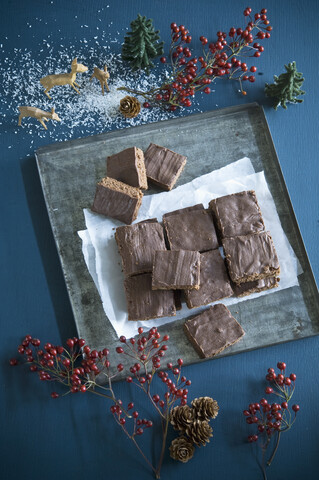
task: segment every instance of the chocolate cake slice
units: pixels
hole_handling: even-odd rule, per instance
[[[225,305],[221,304],[217,304],[204,311],[198,315],[186,321],[184,325],[184,330],[188,338],[196,350],[202,358],[206,358],[213,357],[238,341],[243,337],[245,333],[241,326],[232,315]]]
[[[144,160],[144,154],[142,150],[134,146],[108,157],[106,162],[107,168],[107,176],[118,180],[134,187],[142,189],[147,189],[148,187]]]
[[[123,223],[130,224],[137,218],[138,211],[141,205],[143,195],[140,189],[133,187],[109,177],[105,177],[97,184],[95,196],[92,208],[94,212],[122,221]]]
[[[188,289],[199,289],[200,273],[200,252],[179,250],[177,251],[156,251],[154,257],[152,281],[152,288],[155,289],[175,290]]]
[[[232,237],[240,235],[246,235],[263,231],[265,230],[263,219],[255,192],[256,191],[250,190],[224,196],[211,200],[209,206],[212,212],[220,239],[227,237]]]
[[[176,315],[176,311],[174,293],[172,290],[152,290],[152,275],[149,273],[128,277],[124,281],[125,292],[127,301],[128,311],[128,321],[146,320],[168,316],[172,316]]]
[[[156,250],[166,250],[163,227],[156,220],[150,219],[152,221],[143,221],[130,226],[123,226],[116,228],[115,237],[122,260],[122,265],[125,276],[135,275],[141,273],[152,272],[154,255]]]
[[[279,276],[280,272],[280,267],[276,251],[272,239],[269,232],[260,232],[262,233],[226,238],[222,241],[229,274],[232,281],[239,285],[243,283],[259,280],[270,277]]]
[[[144,160],[146,169],[147,179],[166,190],[171,190],[179,177],[186,163],[187,157],[172,151],[167,148],[151,143],[144,154]]]

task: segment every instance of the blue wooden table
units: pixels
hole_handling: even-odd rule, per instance
[[[51,400],[51,387],[22,368],[11,369],[8,360],[14,356],[22,335],[28,334],[58,344],[77,333],[43,197],[33,153],[40,145],[100,132],[100,127],[78,125],[71,132],[67,125],[49,124],[48,134],[28,120],[24,129],[17,127],[17,107],[23,99],[33,101],[26,84],[31,80],[32,59],[48,61],[48,43],[55,52],[67,51],[70,45],[81,52],[83,63],[89,63],[95,45],[108,42],[110,52],[119,53],[126,29],[139,12],[153,19],[164,40],[168,45],[171,21],[188,27],[198,48],[200,34],[213,40],[217,31],[242,25],[245,5],[233,0],[220,2],[179,0],[174,2],[160,1],[70,0],[1,0],[0,19],[0,110],[0,184],[2,221],[0,239],[1,342],[2,392],[1,477],[6,480],[27,479],[152,478],[147,467],[111,418],[108,404],[102,399],[85,394]],[[183,114],[257,101],[264,107],[287,186],[317,282],[319,277],[318,232],[318,101],[317,2],[310,0],[299,2],[269,0],[252,4],[253,11],[267,8],[273,31],[262,56],[255,62],[259,73],[255,83],[247,87],[248,96],[239,95],[237,87],[223,81],[215,85],[213,94],[202,96],[194,107]],[[202,479],[229,480],[255,480],[262,477],[255,458],[255,449],[244,440],[251,431],[241,412],[251,402],[258,401],[263,395],[265,371],[283,360],[298,377],[294,400],[301,408],[296,423],[290,432],[282,436],[278,454],[269,470],[268,479],[317,479],[319,472],[319,422],[317,412],[319,388],[317,369],[319,338],[315,337],[184,368],[192,383],[190,398],[207,395],[217,399],[222,410],[214,423],[214,437],[206,448],[197,449],[195,457],[186,465],[174,462],[166,453],[162,474],[163,479],[183,478],[187,480],[199,475]],[[289,105],[287,110],[274,111],[263,93],[265,82],[271,83],[274,75],[282,72],[284,64],[294,60],[304,75],[305,102],[300,105]],[[124,382],[115,385],[120,397],[128,401],[134,399],[145,416],[152,414],[144,398],[138,399],[130,385]],[[156,429],[141,441],[149,455],[154,453],[153,433],[159,433]],[[53,73],[56,59],[53,53],[50,63]],[[27,60],[21,74],[21,55]],[[24,79],[18,87],[18,78]]]

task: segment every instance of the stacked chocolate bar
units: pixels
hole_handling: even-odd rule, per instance
[[[232,281],[235,294],[241,296],[275,287],[278,285],[280,268],[278,259],[270,233],[265,231],[264,221],[254,191],[246,191],[229,195],[212,200],[209,204],[216,226],[219,238],[222,244],[228,268],[228,272]]]
[[[127,224],[131,224],[137,217],[138,212],[142,202],[143,195],[142,190],[148,189],[148,181],[152,182],[166,190],[171,190],[175,184],[186,163],[186,157],[163,147],[151,143],[145,153],[140,149],[136,147],[128,148],[107,158],[107,164],[106,175],[97,185],[95,196],[92,208],[93,211],[119,220]]]

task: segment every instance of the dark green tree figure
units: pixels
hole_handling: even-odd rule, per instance
[[[297,71],[295,60],[294,62],[285,65],[286,73],[279,74],[279,77],[275,75],[274,78],[275,84],[265,84],[265,91],[266,95],[275,99],[274,109],[277,110],[278,106],[282,106],[285,110],[287,107],[286,102],[293,103],[302,103],[303,99],[296,98],[297,96],[306,94],[304,93],[306,92],[300,89],[304,81],[303,74]]]
[[[146,19],[146,17],[139,14],[136,20],[132,21],[130,25],[132,31],[127,34],[124,39],[124,43],[122,49],[122,60],[129,61],[133,71],[141,69],[145,70],[149,75],[150,68],[155,67],[151,60],[164,53],[163,46],[164,42],[158,42],[159,38],[159,31],[155,31],[154,28],[152,19]]]

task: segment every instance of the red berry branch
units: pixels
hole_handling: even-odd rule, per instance
[[[272,28],[266,14],[267,10],[263,8],[260,12],[252,15],[252,9],[248,6],[244,11],[246,22],[245,28],[230,28],[229,33],[218,31],[216,41],[209,43],[207,38],[202,35],[199,39],[203,47],[202,57],[193,56],[189,45],[193,39],[184,25],[171,24],[171,42],[169,56],[171,67],[171,73],[162,85],[144,92],[124,87],[118,88],[127,92],[144,97],[145,101],[143,106],[147,108],[158,106],[174,111],[179,107],[190,107],[192,103],[191,99],[197,92],[202,91],[207,94],[211,93],[210,85],[216,78],[226,78],[239,81],[241,93],[246,96],[246,92],[242,87],[242,81],[248,81],[253,83],[255,79],[256,66],[249,67],[246,62],[251,57],[255,59],[261,56],[264,48],[258,41],[270,38]],[[167,64],[167,57],[161,57],[161,62]]]
[[[170,373],[159,370],[167,349],[168,335],[162,336],[155,327],[143,335],[143,328],[138,328],[138,337],[127,340],[124,336],[120,337],[121,346],[116,347],[117,354],[129,356],[132,361],[126,381],[132,383],[146,394],[160,418],[162,425],[162,446],[157,465],[153,466],[142,450],[136,439],[154,425],[150,419],[141,419],[138,411],[134,409],[134,403],[130,401],[125,409],[122,400],[117,397],[113,389],[112,382],[125,367],[120,363],[113,369],[108,358],[110,351],[106,348],[100,351],[90,349],[83,338],[68,338],[65,347],[47,343],[40,349],[40,340],[27,335],[19,346],[18,351],[29,365],[30,371],[38,374],[40,380],[45,381],[56,382],[65,388],[63,395],[89,392],[107,398],[113,402],[110,408],[113,418],[123,431],[132,441],[154,473],[159,478],[165,451],[168,428],[170,424],[181,433],[186,434],[174,440],[170,448],[171,456],[175,459],[185,462],[192,457],[195,449],[193,444],[204,445],[212,434],[212,430],[207,421],[217,416],[218,410],[217,402],[207,396],[193,400],[192,407],[187,407],[188,388],[192,382],[181,374],[183,359],[177,359],[177,367],[168,362],[167,367]],[[159,377],[165,386],[165,394],[151,392],[151,384],[155,376]],[[14,358],[9,361],[12,366],[18,365],[18,360]],[[60,394],[53,390],[50,397],[59,398]],[[105,376],[106,383],[101,380]]]
[[[257,433],[248,436],[248,443],[259,442],[262,453],[262,459],[260,463],[263,474],[264,480],[267,480],[266,471],[265,467],[270,466],[278,449],[281,433],[288,431],[295,422],[296,415],[300,408],[297,404],[291,406],[292,413],[289,408],[289,402],[293,395],[295,387],[296,376],[293,372],[289,376],[285,376],[286,364],[282,362],[278,362],[277,366],[280,372],[276,374],[274,368],[269,368],[265,379],[273,386],[267,386],[264,392],[268,395],[273,394],[280,398],[280,403],[270,403],[263,397],[259,403],[253,403],[249,405],[248,409],[243,411],[245,417],[248,424],[257,426]],[[270,446],[271,442],[274,437],[276,437],[274,450],[269,459],[265,465],[265,458],[267,450]]]

